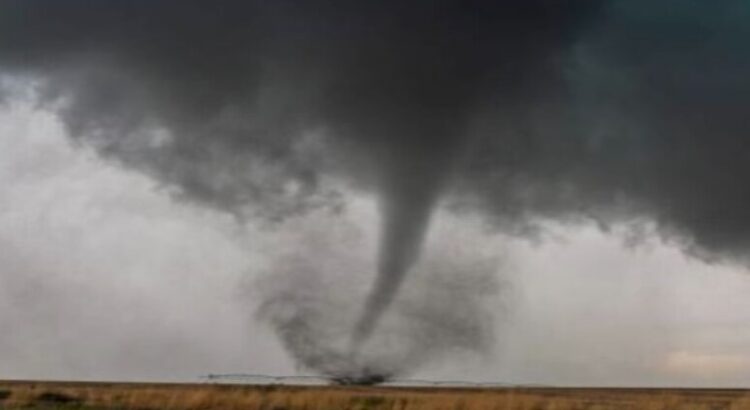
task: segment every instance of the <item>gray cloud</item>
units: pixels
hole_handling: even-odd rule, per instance
[[[610,2],[597,23],[571,48],[567,75],[572,88],[566,99],[536,106],[534,117],[525,117],[517,112],[502,112],[479,126],[484,142],[476,145],[476,153],[467,164],[462,194],[472,196],[501,223],[511,225],[538,215],[572,218],[587,216],[604,222],[644,216],[658,221],[662,235],[682,244],[687,250],[706,258],[746,258],[750,215],[746,212],[749,192],[744,181],[747,147],[743,113],[750,97],[750,85],[743,73],[750,67],[750,54],[741,43],[748,34],[747,5],[734,1],[711,4],[696,2],[665,2],[658,5],[624,1]]]
[[[238,281],[253,283],[261,271],[272,277],[271,259],[289,263],[282,255],[319,251],[314,268],[337,280],[331,286],[355,283],[348,308],[353,316],[374,268],[377,214],[372,197],[346,193],[347,206],[338,216],[316,210],[269,229],[237,229],[232,217],[166,198],[150,179],[96,157],[88,150],[72,149],[54,116],[14,100],[12,109],[0,108],[0,318],[0,378],[194,381],[203,374],[244,372],[294,375],[294,364],[269,327],[248,318],[262,298],[256,285],[250,295],[237,289]],[[437,380],[475,380],[537,384],[735,386],[748,379],[750,304],[750,277],[728,266],[702,264],[653,239],[632,249],[623,248],[616,236],[598,231],[595,226],[546,226],[547,240],[542,243],[511,239],[487,229],[478,216],[438,211],[430,228],[423,261],[446,260],[454,266],[470,267],[499,255],[501,272],[514,283],[511,299],[487,294],[485,313],[496,315],[494,354],[438,354],[408,377]],[[409,275],[389,315],[418,301],[411,290],[419,292],[432,267],[419,265],[417,275]],[[348,298],[329,289],[336,298]]]
[[[660,233],[705,258],[745,259],[750,228],[750,193],[741,180],[747,173],[744,114],[750,98],[750,84],[745,78],[750,56],[741,42],[748,34],[747,6],[738,0],[720,3],[621,1],[415,2],[267,2],[227,1],[209,6],[197,1],[117,2],[7,0],[0,3],[0,66],[8,73],[37,79],[41,102],[59,113],[73,137],[104,155],[147,173],[181,197],[240,215],[261,215],[275,220],[319,207],[338,207],[342,201],[325,181],[331,177],[380,194],[383,217],[377,279],[354,338],[364,341],[418,257],[435,202],[445,190],[457,207],[481,212],[502,229],[529,233],[539,217],[598,220],[602,225],[642,217],[657,221]]]

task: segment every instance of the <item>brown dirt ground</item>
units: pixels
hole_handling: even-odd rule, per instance
[[[324,386],[188,384],[100,383],[0,381],[0,409],[50,410],[57,409],[101,410],[107,409],[140,410],[170,409],[177,410],[223,410],[242,409],[275,410],[377,410],[476,409],[499,410],[585,410],[629,409],[648,410],[729,410],[750,409],[750,390],[734,389],[650,389],[608,388],[464,388],[390,387]]]

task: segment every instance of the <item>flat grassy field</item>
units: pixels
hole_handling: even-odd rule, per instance
[[[66,409],[91,410],[117,409],[148,410],[152,409],[203,410],[257,409],[262,410],[374,410],[378,409],[401,410],[455,409],[574,410],[636,409],[651,410],[684,409],[696,410],[750,409],[750,390],[730,389],[624,389],[602,388],[446,388],[327,386],[252,385],[101,383],[0,381],[0,408],[36,410]]]

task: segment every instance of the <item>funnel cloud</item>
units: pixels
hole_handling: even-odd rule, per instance
[[[750,246],[750,186],[742,180],[749,172],[746,111],[750,103],[750,52],[743,42],[750,34],[750,6],[739,0],[721,2],[620,0],[416,1],[256,1],[136,0],[127,2],[72,0],[1,0],[0,5],[0,69],[5,75],[33,86],[39,103],[60,115],[72,139],[121,164],[151,176],[177,197],[246,218],[277,221],[317,209],[338,210],[342,205],[338,192],[342,187],[377,195],[381,218],[374,284],[351,328],[353,350],[364,349],[411,271],[417,269],[433,211],[441,200],[458,212],[478,213],[495,229],[522,235],[535,234],[542,219],[593,220],[605,228],[613,222],[653,221],[661,237],[704,259],[747,263]],[[303,317],[298,326],[311,326]]]
[[[426,367],[458,358],[471,360],[490,356],[501,332],[496,332],[495,323],[504,319],[498,310],[508,306],[513,287],[498,274],[504,263],[495,255],[487,255],[473,249],[454,251],[447,235],[453,231],[447,229],[439,229],[446,236],[432,236],[422,262],[411,271],[398,294],[391,302],[391,308],[384,312],[376,331],[352,353],[350,343],[352,329],[360,319],[358,309],[359,301],[368,291],[369,267],[366,243],[352,235],[355,224],[347,217],[341,227],[322,233],[320,228],[300,234],[301,241],[314,241],[315,245],[303,251],[282,251],[271,265],[271,269],[249,288],[261,303],[257,311],[258,319],[276,331],[284,346],[302,370],[312,370],[343,384],[380,383],[411,376]],[[343,250],[340,244],[345,239],[350,246]]]

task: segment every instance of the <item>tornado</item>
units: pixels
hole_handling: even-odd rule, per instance
[[[455,134],[430,134],[414,139],[416,145],[414,149],[422,151],[422,155],[414,156],[393,152],[391,159],[393,163],[386,172],[382,181],[380,207],[382,220],[377,262],[376,278],[352,337],[352,348],[355,352],[367,339],[376,327],[378,320],[392,301],[409,270],[417,263],[436,203],[444,186],[450,175],[453,164],[458,156],[460,141]]]
[[[420,259],[435,209],[443,202],[474,215],[498,232],[521,236],[538,234],[546,221],[595,221],[602,226],[620,223],[651,221],[663,239],[679,245],[689,255],[708,260],[750,265],[750,185],[737,176],[748,175],[747,108],[750,104],[750,53],[743,41],[750,30],[747,1],[697,2],[630,0],[455,0],[371,1],[163,0],[104,1],[76,0],[0,0],[0,103],[14,101],[16,88],[62,123],[70,140],[109,161],[144,174],[176,199],[238,217],[238,221],[272,227],[318,211],[340,212],[349,195],[375,197],[381,214],[375,263],[350,269],[371,273],[361,294],[328,282],[321,294],[353,296],[351,308],[307,309],[321,299],[295,293],[298,280],[283,281],[279,295],[298,295],[282,305],[276,327],[290,354],[306,368],[344,377],[353,368],[366,375],[369,350],[384,349],[391,305],[407,301],[407,291],[430,258]],[[450,335],[467,333],[456,322],[438,321]],[[292,253],[302,254],[312,246],[304,241],[288,245]],[[302,277],[313,270],[308,263],[293,268]],[[336,352],[322,354],[309,346],[335,347]],[[343,331],[324,332],[329,324],[345,326]],[[471,306],[472,293],[455,300]],[[282,260],[270,269],[276,273],[284,271]],[[415,338],[413,355],[425,338]],[[461,279],[467,268],[462,265],[455,273]],[[414,363],[398,356],[399,364]],[[347,342],[355,354],[348,358]],[[271,293],[259,299],[276,300]]]

